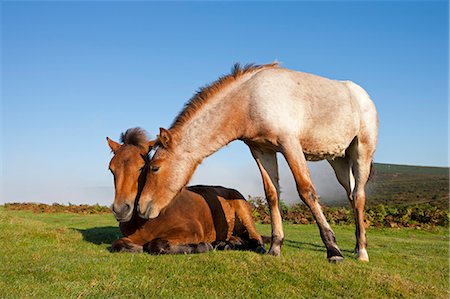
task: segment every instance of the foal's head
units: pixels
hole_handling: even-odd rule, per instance
[[[144,185],[147,171],[148,161],[148,152],[153,148],[154,141],[149,141],[145,131],[139,128],[132,128],[121,134],[121,140],[122,144],[117,143],[109,138],[107,138],[108,143],[114,155],[109,164],[109,168],[114,177],[115,191],[115,198],[112,207],[113,213],[118,221],[123,222],[129,221],[132,216],[135,203]]]
[[[192,153],[182,151],[178,149],[176,140],[174,140],[173,135],[167,130],[161,128],[161,130],[156,141],[154,149],[154,153],[149,163],[149,169],[146,178],[146,183],[142,190],[137,208],[140,217],[145,219],[156,218],[159,214],[183,188],[188,182],[199,162],[192,158]]]

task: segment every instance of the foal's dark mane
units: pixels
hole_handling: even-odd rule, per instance
[[[193,96],[184,106],[182,110],[175,119],[171,126],[171,129],[175,128],[181,125],[190,119],[210,98],[224,88],[244,75],[259,70],[266,68],[274,68],[279,67],[278,61],[273,63],[261,65],[249,64],[242,66],[238,63],[233,66],[230,74],[224,75],[220,77],[212,83],[199,89]]]
[[[144,146],[149,140],[147,133],[145,130],[139,127],[135,127],[137,128],[131,128],[126,131],[127,132],[121,133],[120,139],[121,143],[129,145],[140,146]]]

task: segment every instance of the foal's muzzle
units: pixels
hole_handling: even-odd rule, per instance
[[[120,206],[119,206],[115,204],[112,207],[112,211],[117,221],[122,222],[126,222],[130,220],[132,215],[132,207],[127,201],[126,203]]]
[[[144,219],[151,219],[156,218],[159,214],[159,210],[157,210],[154,204],[150,201],[149,200],[146,206],[144,206],[141,204],[138,205],[138,208],[139,216]]]

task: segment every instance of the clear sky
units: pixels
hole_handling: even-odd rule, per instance
[[[277,60],[285,67],[335,79],[352,80],[365,88],[377,106],[380,122],[379,143],[374,162],[421,165],[448,166],[448,5],[447,1],[381,2],[101,2],[6,2],[1,3],[2,38],[1,42],[2,60],[1,144],[2,188],[1,202],[19,201],[111,203],[113,180],[107,169],[111,155],[105,140],[106,135],[117,140],[121,132],[131,127],[141,126],[154,136],[160,126],[167,127],[196,89],[214,80],[220,75],[228,72],[234,62],[266,63]],[[206,160],[196,172],[192,183],[218,184],[237,188],[245,194],[259,195],[264,193],[257,168],[246,146],[236,142]],[[320,195],[330,185],[331,170],[327,165],[314,163],[311,167]],[[286,164],[281,163],[281,180],[285,201],[297,197]]]

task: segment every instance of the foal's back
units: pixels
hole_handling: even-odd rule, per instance
[[[365,91],[353,82],[333,80],[311,74],[280,68],[271,68],[260,71],[243,84],[248,102],[247,112],[252,120],[249,130],[256,137],[262,134],[272,136],[274,140],[284,136],[288,138],[294,137],[299,138],[305,153],[312,160],[319,160],[343,155],[345,150],[366,124],[367,119],[376,119],[376,113],[374,105]]]
[[[242,238],[246,241],[251,241],[255,243],[262,244],[262,240],[256,229],[251,213],[250,207],[248,203],[240,192],[234,189],[227,188],[220,186],[209,186],[198,185],[187,187],[188,191],[198,194],[202,196],[210,208],[216,232],[216,241],[230,240],[233,233],[236,237]]]

